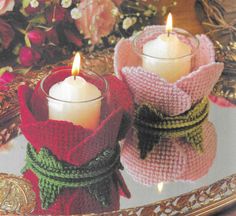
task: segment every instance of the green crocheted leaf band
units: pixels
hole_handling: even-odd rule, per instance
[[[202,144],[203,140],[202,129],[202,124],[207,117],[209,110],[209,105],[208,100],[205,96],[200,102],[196,104],[187,111],[186,112],[176,116],[168,116],[164,114],[159,111],[154,107],[148,104],[136,105],[134,125],[138,139],[138,146],[140,150],[140,158],[145,159],[148,153],[152,150],[155,144],[159,144],[162,137],[169,138],[184,138],[195,150],[199,152],[203,152]]]
[[[116,149],[106,149],[95,158],[90,161],[86,164],[79,167],[75,166],[63,161],[59,161],[48,148],[43,148],[37,153],[32,145],[28,143],[27,148],[26,165],[22,172],[24,172],[29,169],[36,174],[39,180],[39,187],[40,191],[41,205],[43,209],[46,209],[54,202],[63,189],[68,188],[75,188],[80,187],[85,189],[91,194],[104,206],[108,206],[110,203],[110,197],[111,183],[113,180],[113,174],[116,169],[122,168],[120,161],[120,152],[119,145],[117,145]],[[106,188],[103,188],[105,184]]]

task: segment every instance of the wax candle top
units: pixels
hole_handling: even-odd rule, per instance
[[[167,19],[166,30],[166,34],[162,34],[157,37],[157,38],[146,43],[143,47],[143,54],[152,57],[164,59],[171,59],[178,58],[190,55],[191,53],[191,47],[183,42],[174,34],[172,34],[173,26],[172,16],[170,12]]]
[[[51,88],[49,91],[49,95],[55,99],[70,102],[83,102],[98,99],[101,95],[101,93],[99,89],[94,85],[89,82],[88,82],[83,78],[80,76],[76,76],[79,74],[80,70],[81,58],[79,52],[75,54],[75,56],[71,72],[72,76],[66,78],[64,81],[57,83],[53,86]]]
[[[58,101],[49,101],[48,105],[49,107],[49,119],[67,121],[71,122],[76,125],[79,125],[85,128],[91,129],[95,129],[99,124],[100,118],[102,93],[95,85],[85,80],[82,76],[77,76],[79,72],[80,66],[80,54],[76,54],[72,69],[72,76],[67,77],[62,81],[55,84],[50,88],[49,93],[50,97],[55,99]]]
[[[164,59],[178,58],[190,55],[191,53],[191,47],[180,40],[179,40],[177,36],[172,34],[169,35],[165,34],[161,34],[155,39],[151,41],[150,41],[143,46],[143,52],[145,55],[157,58]]]
[[[71,77],[68,77],[63,81],[56,84],[50,88],[49,93],[50,96],[59,100],[73,102],[80,102],[92,100],[99,98],[101,94],[100,90],[94,85],[86,81],[86,80],[79,76],[74,77],[70,76]]]
[[[143,65],[142,65],[144,69],[150,72],[158,74],[168,82],[173,83],[179,79],[183,76],[190,72],[191,68],[191,57],[192,49],[190,45],[186,44],[178,38],[178,33],[172,33],[172,18],[171,14],[169,14],[166,27],[166,32],[158,35],[156,39],[148,41],[143,45],[142,50],[143,54],[142,59]]]

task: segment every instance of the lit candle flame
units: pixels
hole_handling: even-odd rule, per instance
[[[157,188],[159,193],[161,193],[163,189],[164,184],[165,183],[162,182],[158,183]]]
[[[166,31],[168,35],[169,37],[169,35],[172,31],[173,27],[172,15],[170,12],[168,15],[166,27]]]
[[[74,58],[74,59],[72,67],[72,71],[70,72],[73,74],[71,75],[75,77],[79,74],[81,61],[80,53],[78,52],[77,52]]]

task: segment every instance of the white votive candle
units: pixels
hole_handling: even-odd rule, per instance
[[[172,83],[176,81],[181,77],[189,73],[191,69],[191,47],[183,42],[175,35],[170,33],[171,29],[167,29],[167,33],[159,35],[156,39],[147,42],[143,47],[143,68],[150,72],[159,74],[163,78],[168,81]],[[172,23],[173,22],[168,19],[172,19],[170,15],[167,20]]]
[[[56,120],[60,120],[67,121],[71,122],[76,125],[80,125],[85,128],[94,129],[98,126],[100,118],[101,106],[101,92],[96,86],[89,82],[88,82],[83,78],[79,76],[70,76],[64,80],[55,84],[50,88],[49,92],[49,96],[55,99],[49,100],[48,104],[49,108],[49,119]]]

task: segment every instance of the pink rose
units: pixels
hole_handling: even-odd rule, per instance
[[[10,44],[12,41],[15,35],[15,34],[11,26],[6,22],[2,19],[0,19],[0,32],[1,46],[5,49],[7,49],[10,45]]]
[[[13,0],[0,0],[0,15],[3,15],[4,14],[8,11],[12,11],[14,7],[15,3],[15,1]]]
[[[47,30],[46,31],[46,36],[47,40],[55,45],[59,44],[59,41],[58,34],[55,28],[53,27]]]
[[[27,35],[31,43],[35,45],[42,45],[44,43],[45,39],[45,32],[39,29],[34,29],[32,30],[27,33]]]
[[[27,66],[25,67],[36,65],[41,58],[41,57],[40,53],[33,49],[28,47],[22,47],[20,50],[19,54],[19,58],[20,64],[23,66]]]
[[[91,39],[92,44],[94,44],[98,43],[101,38],[108,35],[112,30],[116,22],[116,14],[115,14],[118,10],[114,3],[110,0],[93,0],[89,5],[87,0],[82,0],[79,6],[79,10],[80,9],[82,14],[81,18],[77,19],[75,22],[76,27],[80,31],[81,29],[83,33],[87,39]]]

